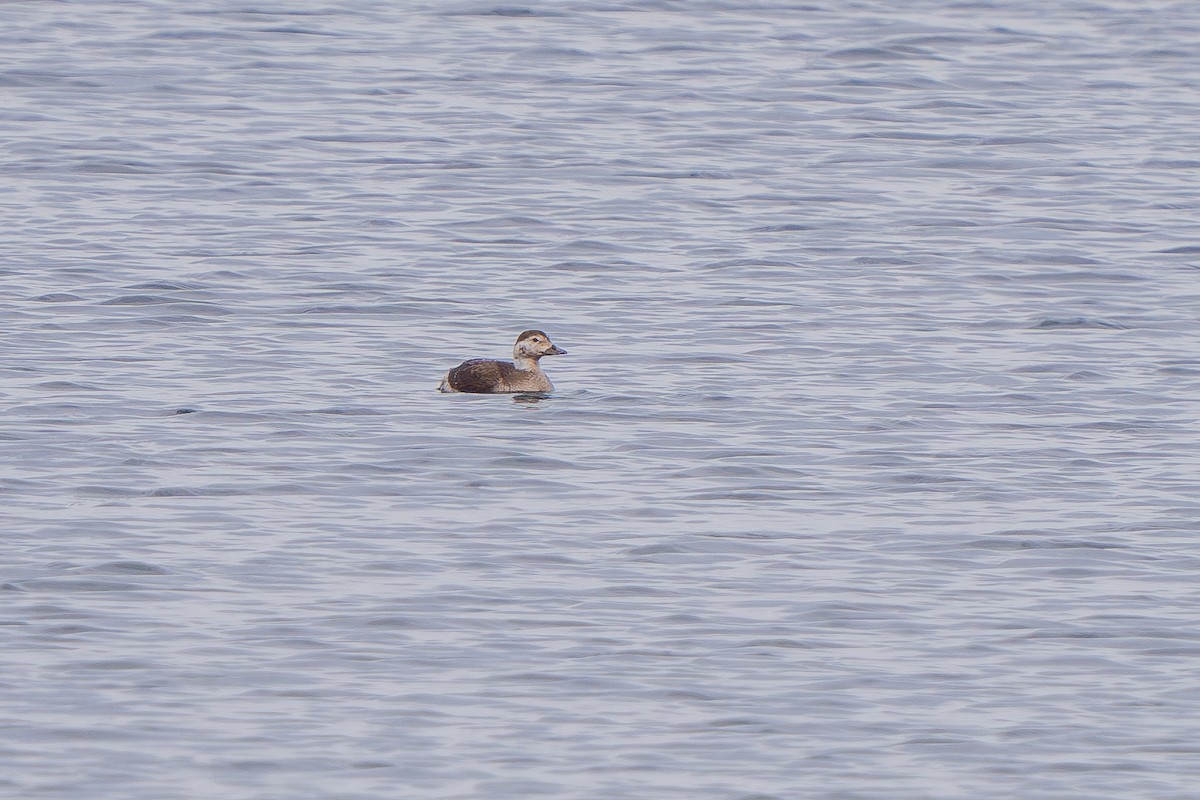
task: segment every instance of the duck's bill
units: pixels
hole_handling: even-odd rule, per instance
[[[552,346],[549,350],[546,351],[545,355],[557,355],[566,354],[568,352],[556,346]]]

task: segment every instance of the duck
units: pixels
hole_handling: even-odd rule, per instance
[[[553,344],[547,334],[540,330],[533,329],[520,332],[513,346],[513,362],[485,359],[470,359],[449,370],[443,378],[438,388],[442,393],[532,393],[547,394],[553,391],[553,385],[540,367],[539,361],[543,356],[563,355],[567,352]]]

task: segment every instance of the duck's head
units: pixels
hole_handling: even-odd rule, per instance
[[[539,330],[526,330],[519,335],[514,346],[514,359],[539,359],[544,356],[566,354],[566,351],[555,346],[544,332]]]

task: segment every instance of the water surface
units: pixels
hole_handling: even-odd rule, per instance
[[[1189,2],[651,2],[186,4],[138,1],[0,3],[0,149],[3,505],[0,796],[70,800],[488,798],[955,800],[966,797],[1191,800],[1200,777],[1196,535],[1200,522],[1197,137],[1199,8]],[[541,327],[571,354],[545,363],[559,390],[548,400],[436,394],[440,374],[466,357],[506,355],[517,331]]]

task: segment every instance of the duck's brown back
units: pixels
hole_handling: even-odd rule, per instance
[[[486,359],[473,359],[464,362],[447,373],[446,382],[452,391],[469,393],[551,392],[553,388],[544,373],[519,370],[511,363]]]

